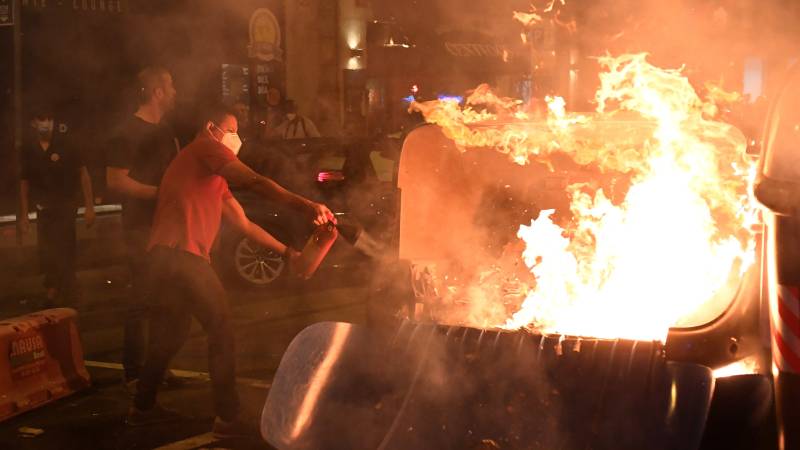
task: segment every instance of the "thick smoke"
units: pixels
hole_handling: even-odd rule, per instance
[[[749,1],[727,2],[705,2],[685,1],[669,2],[651,1],[632,2],[576,0],[567,4],[567,9],[578,19],[579,27],[574,37],[582,50],[583,56],[588,58],[600,56],[607,52],[613,54],[648,52],[654,64],[661,67],[685,67],[685,74],[700,88],[707,82],[719,83],[730,90],[740,91],[745,62],[749,57],[764,61],[767,91],[774,90],[781,74],[789,63],[790,56],[797,48],[794,33],[789,31],[795,7],[783,2],[761,2]]]

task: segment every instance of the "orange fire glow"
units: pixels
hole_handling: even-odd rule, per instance
[[[541,11],[532,4],[530,12],[525,12],[515,11],[512,18],[527,27],[533,27],[544,22],[548,18],[553,23],[565,29],[571,34],[577,32],[577,24],[575,20],[571,20],[565,21],[561,19],[561,7],[566,6],[566,0],[550,0]],[[523,35],[523,42],[526,41],[525,35]]]
[[[714,119],[718,102],[733,99],[718,89],[710,89],[707,98],[700,97],[680,70],[663,70],[648,63],[644,54],[602,57],[601,85],[596,94],[597,112],[590,114],[567,113],[563,98],[547,98],[548,114],[545,122],[531,122],[522,101],[496,96],[486,85],[476,89],[463,106],[451,101],[415,103],[410,107],[423,113],[427,120],[440,126],[462,151],[490,147],[507,154],[513,162],[524,165],[532,161],[548,163],[554,154],[566,154],[578,164],[595,166],[604,174],[622,174],[631,181],[624,199],[614,203],[602,189],[588,189],[581,183],[566,187],[571,200],[571,220],[567,225],[553,219],[553,211],[543,211],[537,218],[519,228],[518,237],[526,245],[521,255],[536,281],[522,289],[524,299],[518,309],[508,314],[474,318],[473,325],[513,329],[530,328],[540,332],[606,338],[665,340],[669,329],[707,306],[718,295],[733,295],[729,291],[754,261],[754,239],[750,229],[756,218],[755,205],[750,194],[755,165],[745,157],[746,139],[735,127]],[[474,289],[465,289],[467,300],[486,304],[485,294],[469,298]],[[621,133],[604,132],[608,123],[622,123]],[[639,125],[624,128],[628,120]]]

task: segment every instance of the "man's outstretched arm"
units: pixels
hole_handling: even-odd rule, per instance
[[[236,199],[231,196],[224,201],[223,206],[223,217],[228,223],[245,236],[259,245],[263,247],[268,248],[282,255],[287,255],[287,252],[291,253],[291,248],[282,243],[262,228],[248,219],[243,209]]]
[[[321,225],[330,221],[335,221],[334,215],[325,205],[314,202],[287,190],[270,178],[260,175],[237,159],[222,167],[218,173],[232,185],[244,187],[257,193],[270,200],[294,207],[299,210],[309,211],[314,217],[313,221],[317,225]]]

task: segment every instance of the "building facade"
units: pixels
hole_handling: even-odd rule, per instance
[[[364,63],[357,50],[363,46],[367,21],[372,17],[369,3],[363,0],[239,0],[233,3],[210,0],[0,0],[0,11],[16,9],[18,20],[0,24],[0,142],[2,210],[12,208],[17,175],[15,136],[23,134],[31,105],[47,101],[55,106],[59,119],[81,143],[82,151],[98,171],[102,168],[105,136],[122,115],[130,114],[135,106],[131,90],[135,73],[146,64],[162,65],[172,71],[179,94],[177,111],[171,119],[183,141],[192,138],[196,123],[195,116],[200,105],[218,100],[247,103],[255,121],[265,118],[268,111],[279,111],[283,100],[294,99],[301,113],[313,120],[325,136],[342,136],[347,121],[358,121],[363,112],[353,101],[345,102],[346,82],[350,87],[350,97],[361,97],[362,85],[356,84],[357,95],[351,92]],[[14,36],[19,38],[19,64],[15,64]],[[15,87],[14,72],[18,66],[21,74],[21,84]],[[21,108],[13,106],[17,93],[21,100]]]

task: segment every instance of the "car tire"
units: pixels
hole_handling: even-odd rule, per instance
[[[286,265],[281,255],[271,250],[264,248],[241,235],[232,235],[223,243],[217,265],[228,283],[237,287],[253,289],[271,289],[282,285],[286,277]]]

